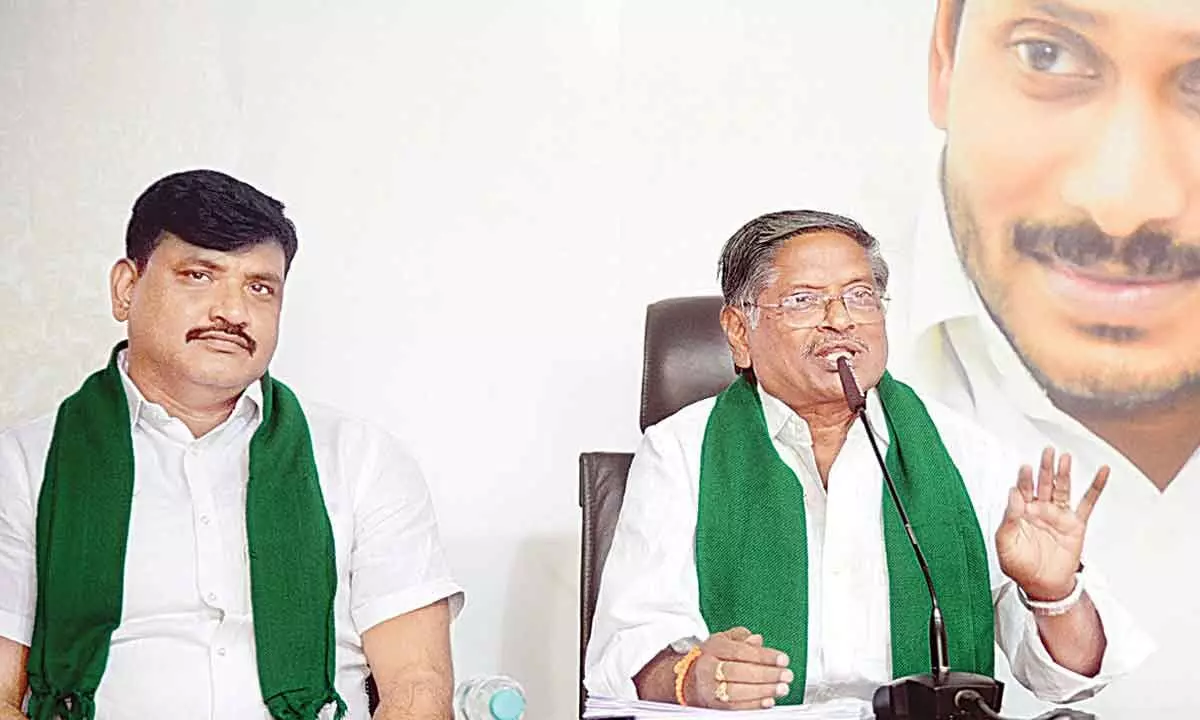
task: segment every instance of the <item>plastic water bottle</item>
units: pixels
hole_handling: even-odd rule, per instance
[[[454,702],[455,716],[456,720],[521,720],[525,710],[525,695],[519,683],[510,677],[502,675],[476,676],[460,683],[455,693]]]

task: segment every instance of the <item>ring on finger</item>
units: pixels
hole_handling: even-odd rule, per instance
[[[718,662],[715,668],[714,676],[717,681],[722,683],[728,680],[725,674],[724,669],[725,661],[718,661]]]
[[[1069,507],[1069,492],[1056,483],[1053,488],[1051,494],[1051,499],[1053,503],[1067,510]]]
[[[717,700],[726,703],[730,702],[730,697],[728,693],[728,689],[727,682],[723,681],[720,681],[717,686],[714,694]]]

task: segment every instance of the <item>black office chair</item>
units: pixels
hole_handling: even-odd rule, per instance
[[[640,426],[643,431],[692,402],[718,394],[736,377],[726,339],[718,321],[723,299],[717,295],[668,299],[649,305],[646,316],[640,415]],[[632,453],[608,452],[587,452],[580,455],[579,501],[582,511],[580,598],[580,714],[586,699],[586,690],[582,685],[585,653],[590,634],[601,572],[610,547],[623,499]]]
[[[369,714],[373,717],[380,701],[377,685],[372,676],[369,674],[365,682],[368,695],[368,702]]]

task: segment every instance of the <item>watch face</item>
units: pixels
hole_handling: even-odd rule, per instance
[[[693,648],[699,645],[699,641],[693,637],[689,637],[672,642],[670,647],[674,651],[681,654],[686,654]]]

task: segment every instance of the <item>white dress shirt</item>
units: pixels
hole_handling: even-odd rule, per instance
[[[585,665],[587,690],[595,695],[634,698],[637,694],[631,678],[664,647],[683,637],[703,638],[724,628],[708,628],[701,615],[694,553],[701,451],[714,398],[692,404],[647,430],[630,469],[624,502],[604,570]],[[883,477],[861,424],[854,424],[830,471],[827,491],[820,482],[807,423],[779,400],[761,391],[766,424],[777,452],[803,485],[807,526],[809,589],[808,645],[805,694],[807,701],[863,692],[891,680],[890,599],[882,521]],[[992,542],[1021,463],[979,428],[946,408],[926,403],[931,416],[967,487],[987,545],[997,641],[1021,680],[1049,699],[1064,700],[1089,695],[1145,657],[1147,643],[1093,573],[1088,577],[1088,590],[1104,621],[1109,642],[1100,675],[1090,679],[1055,665],[1041,642],[1032,614],[1020,603],[1014,584],[1000,572]],[[868,392],[868,411],[883,450],[888,443],[886,423],[875,391]]]
[[[257,382],[242,395],[229,419],[203,437],[195,439],[185,425],[158,405],[147,402],[126,375],[122,356],[122,375],[129,404],[135,463],[135,473],[120,625],[113,634],[107,664],[97,695],[97,720],[140,720],[168,715],[185,720],[269,719],[259,689],[253,630],[245,512],[250,440],[260,421],[261,389]],[[462,591],[451,577],[442,551],[428,491],[413,459],[385,431],[303,402],[325,504],[333,531],[338,576],[335,603],[336,687],[354,720],[369,718],[364,683],[368,670],[360,636],[378,623],[449,597],[455,615],[462,606]],[[54,423],[53,414],[0,435],[0,635],[28,646],[31,640],[36,604],[35,511]]]
[[[1055,407],[1015,353],[986,310],[955,252],[936,172],[932,172],[911,248],[892,254],[896,286],[888,318],[892,368],[925,397],[933,398],[967,415],[1031,457],[1047,443],[1072,454],[1075,478],[1090,478],[1102,464],[1113,468],[1110,482],[1093,515],[1087,539],[1087,556],[1102,567],[1113,591],[1155,643],[1156,651],[1139,669],[1081,706],[1108,719],[1139,715],[1190,716],[1196,711],[1184,692],[1200,673],[1194,650],[1200,645],[1200,613],[1196,612],[1196,593],[1200,586],[1190,569],[1193,551],[1200,546],[1200,452],[1195,453],[1164,492],[1160,492],[1136,465],[1069,415]],[[1017,691],[1008,697],[1021,712],[1039,710],[1041,706]]]

